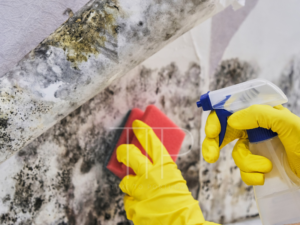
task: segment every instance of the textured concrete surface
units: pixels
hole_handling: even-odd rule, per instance
[[[0,77],[0,99],[1,103],[0,120],[1,139],[0,152],[0,162],[5,160],[56,123],[106,87],[114,80],[120,77],[170,42],[190,29],[196,24],[210,17],[222,8],[219,0],[162,1],[150,0],[133,2],[129,0],[120,1],[114,0],[92,0],[74,14],[71,14],[69,19],[23,58],[15,67]]]

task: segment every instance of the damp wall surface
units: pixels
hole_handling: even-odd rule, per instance
[[[105,169],[105,162],[114,143],[113,142],[116,129],[128,111],[134,107],[144,110],[149,104],[154,104],[159,108],[180,127],[188,131],[187,136],[181,148],[181,154],[178,158],[177,163],[185,178],[192,194],[197,200],[199,187],[198,168],[201,112],[192,107],[199,94],[200,77],[201,69],[197,62],[185,61],[189,64],[187,69],[183,71],[179,69],[176,61],[159,68],[140,66],[109,86],[17,153],[12,157],[1,164],[0,213],[0,224],[7,224],[90,224],[116,224],[121,225],[130,224],[126,217],[123,204],[123,194],[119,188],[120,180]],[[192,134],[193,140],[188,136]]]
[[[2,162],[63,118],[106,87],[114,80],[120,77],[170,42],[190,29],[196,24],[210,17],[222,8],[218,0],[198,0],[160,1],[156,0],[138,1],[133,2],[129,0],[93,0],[88,3],[75,14],[71,13],[69,19],[31,51],[13,68],[8,72],[2,75],[0,79],[0,100],[1,104],[0,115],[1,142],[0,147],[0,162]]]
[[[207,220],[224,224],[254,218],[259,219],[252,187],[243,183],[240,177],[240,173],[231,156],[233,144],[226,146],[220,153],[220,159],[214,164],[209,164],[204,161],[201,154],[201,143],[205,135],[204,130],[207,113],[196,108],[195,102],[202,93],[257,77],[269,79],[280,87],[288,96],[289,102],[286,106],[300,117],[299,89],[300,71],[300,30],[298,25],[299,17],[298,9],[300,6],[298,0],[276,1],[271,0],[259,1],[254,0],[236,12],[229,8],[175,40],[121,78],[117,79],[91,99],[0,165],[0,224],[80,224],[129,225],[123,206],[123,195],[118,187],[119,181],[104,169],[104,162],[108,151],[113,143],[114,131],[129,110],[134,107],[144,108],[149,104],[154,104],[159,108],[179,126],[188,130],[193,134],[194,142],[187,138],[180,152],[185,153],[177,160],[177,164],[187,182],[189,189],[198,201]]]

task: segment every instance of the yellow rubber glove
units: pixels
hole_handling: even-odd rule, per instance
[[[176,165],[163,145],[150,127],[141,121],[135,120],[133,123],[133,130],[135,135],[145,150],[151,158],[152,162],[140,152],[140,150],[134,145],[122,145],[117,148],[117,157],[118,161],[123,163],[133,169],[136,175],[129,175],[123,178],[119,186],[125,194],[124,201],[124,206],[128,219],[133,221],[137,225],[195,225],[206,224],[204,225],[215,224],[205,221],[198,203],[192,196],[188,189],[186,183]]]
[[[227,128],[222,146],[219,148],[219,138],[218,136],[221,130],[221,127],[216,113],[212,111],[208,118],[206,125],[205,130],[207,136],[204,141],[202,147],[202,152],[205,160],[212,163],[218,160],[220,149],[235,139],[240,139],[234,147],[232,154],[234,160],[237,166],[240,168],[242,180],[249,185],[264,185],[264,174],[270,172],[272,168],[272,164],[267,158],[251,154],[249,150],[249,143],[246,132],[243,130],[253,129],[259,127],[270,129],[278,133],[278,135],[285,148],[290,166],[293,172],[300,178],[300,118],[292,113],[287,109],[280,105],[275,107],[260,105],[253,105],[253,106],[235,113],[229,117]]]
[[[232,154],[234,160],[236,164],[240,170],[242,180],[249,185],[264,185],[264,174],[270,172],[272,169],[272,164],[270,160],[262,156],[254,155],[250,152],[249,147],[249,142],[247,134],[245,129],[235,129],[231,124],[231,119],[236,113],[229,117],[225,135],[221,146],[219,148],[219,134],[221,131],[221,126],[219,120],[215,111],[212,111],[208,117],[205,128],[206,137],[202,145],[202,153],[204,158],[207,162],[212,163],[216,162],[219,158],[220,150],[229,143],[236,139],[239,139],[235,145]],[[243,120],[244,121],[248,120],[248,117],[244,117]],[[240,119],[235,122],[240,122]]]
[[[235,113],[228,118],[228,124],[233,128],[239,130],[244,130],[253,129],[259,127],[270,129],[274,132],[278,133],[278,136],[282,143],[286,151],[289,164],[293,172],[300,178],[300,118],[281,105],[274,107],[262,105],[253,105],[253,106]]]

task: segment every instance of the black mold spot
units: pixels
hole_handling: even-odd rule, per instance
[[[167,33],[165,36],[164,40],[166,41],[172,37],[174,35],[170,34]]]
[[[126,222],[118,222],[117,225],[130,225],[132,224],[128,221],[124,221]]]
[[[190,165],[188,169],[186,170],[184,178],[186,179],[188,187],[191,188],[196,188],[194,187],[198,186],[199,182],[199,172],[197,167],[195,166],[197,165]]]
[[[300,95],[299,93],[300,85],[299,79],[300,81],[300,56],[298,55],[293,58],[287,65],[282,73],[278,83],[278,85],[283,91],[287,96],[289,101],[285,104],[287,108],[297,115],[300,116],[300,106],[299,101]]]
[[[88,173],[93,166],[94,165],[94,161],[83,161],[82,165],[81,166],[81,170],[80,168],[81,172],[82,173],[85,174],[83,173]]]
[[[190,124],[186,124],[185,128],[189,131],[191,130],[191,128]]]
[[[6,202],[11,200],[11,198],[9,194],[8,194],[2,199],[3,203],[7,203]]]
[[[3,128],[1,129],[6,129],[8,125],[8,119],[4,118],[0,118],[0,129]]]
[[[2,139],[1,143],[0,144],[0,149],[6,148],[6,150],[10,150],[11,147],[10,142],[14,140],[14,138],[13,140],[7,132],[2,132],[0,129],[0,139]]]
[[[10,145],[8,144],[13,140],[7,132],[5,131],[10,124],[8,123],[8,119],[6,118],[0,118],[0,139],[2,139],[0,145],[0,149],[7,148],[5,149],[9,149]]]
[[[121,27],[120,26],[116,26],[115,31],[117,34],[120,33],[120,29]]]
[[[73,209],[72,209],[68,207],[66,207],[65,210],[68,220],[68,225],[76,225],[76,216]]]
[[[34,206],[34,210],[37,211],[40,209],[42,205],[44,200],[40,198],[36,198],[35,201]]]
[[[13,201],[11,201],[11,212],[15,213],[14,208],[19,208],[24,214],[28,213],[34,215],[36,211],[40,209],[42,205],[45,200],[40,197],[35,196],[44,192],[43,185],[43,181],[40,180],[38,171],[40,168],[39,164],[42,162],[37,161],[34,167],[25,164],[22,169],[14,178],[16,180],[15,191]],[[31,223],[29,220],[29,224]]]
[[[159,87],[157,87],[155,93],[158,94],[160,90],[159,91]]]
[[[63,15],[68,15],[69,17],[70,18],[74,16],[74,14],[72,10],[73,9],[67,8],[63,13]]]
[[[208,174],[209,170],[207,169],[205,169],[202,173],[204,176]]]
[[[63,222],[58,223],[58,225],[69,225],[63,221]]]
[[[110,188],[112,187],[106,186],[104,187],[98,187],[98,188],[95,193],[95,199],[93,204],[94,206],[95,211],[98,216],[105,215],[105,211],[109,209],[111,207],[110,200],[111,196],[107,193],[110,193]]]
[[[112,216],[108,213],[105,213],[105,220],[109,220],[111,217]]]
[[[244,189],[249,192],[253,190],[253,186],[249,186]]]
[[[58,178],[57,184],[57,188],[59,189],[63,189],[66,193],[71,185],[71,174],[70,169],[65,169],[60,173],[59,171],[57,174],[57,180]]]
[[[114,95],[114,91],[109,89],[108,87],[107,89],[104,90],[107,91],[110,95]]]
[[[0,220],[1,224],[14,224],[17,220],[17,218],[12,217],[7,213],[5,214],[0,215]]]
[[[223,224],[224,224],[225,220],[225,216],[223,214],[220,218],[220,223]]]
[[[29,205],[30,207],[32,196],[33,198],[33,191],[31,187],[32,183],[28,182],[27,182],[20,177],[17,184],[14,199],[14,204],[22,209],[28,209]],[[21,172],[20,176],[24,175]]]
[[[165,97],[163,95],[160,100],[160,102],[162,106],[162,108],[165,108]]]
[[[249,215],[246,216],[246,218],[252,218],[259,217],[259,216],[258,212],[257,214]]]
[[[92,212],[90,211],[88,215],[88,219],[86,223],[84,224],[87,225],[97,225],[98,223],[97,222],[97,218],[95,217],[94,216]]]
[[[49,46],[45,44],[43,44],[41,43],[35,50],[34,48],[34,52],[35,56],[43,59],[47,59],[51,54],[50,51],[48,54]]]
[[[31,143],[17,153],[19,155],[17,156],[21,158],[26,162],[30,159],[34,158],[37,154],[37,147],[35,143]]]

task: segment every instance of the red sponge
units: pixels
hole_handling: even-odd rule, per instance
[[[185,133],[178,127],[164,114],[156,107],[153,105],[149,105],[146,109],[145,113],[138,109],[133,109],[130,114],[124,126],[126,128],[132,128],[132,122],[137,119],[143,121],[152,128],[157,136],[162,142],[171,156],[175,163],[176,160],[185,136]],[[107,164],[107,168],[121,179],[128,174],[134,174],[131,168],[126,167],[124,164],[118,162],[116,156],[116,150],[119,145],[128,143],[128,140],[139,148],[144,155],[146,155],[146,152],[140,144],[137,138],[135,137],[132,129],[124,129],[121,134],[119,139]],[[126,135],[128,131],[128,136]]]
[[[123,177],[127,175],[127,170],[125,165],[121,163],[117,160],[116,151],[116,150],[120,145],[125,144],[130,144],[134,136],[134,134],[132,128],[132,124],[134,120],[141,120],[144,112],[139,109],[135,108],[128,113],[125,119],[125,121],[120,127],[117,131],[117,133],[115,141],[113,141],[117,144],[115,145],[112,153],[110,157],[108,162],[105,167],[117,176],[122,179]],[[131,168],[129,168],[129,172],[130,174],[134,174],[134,173]]]
[[[163,113],[159,109],[153,105],[149,105],[146,110],[141,120],[142,121],[152,128],[156,135],[161,141],[171,156],[174,162],[176,161],[179,152],[183,141],[185,136],[185,133]],[[134,136],[131,143],[138,147],[145,156],[146,152],[140,144],[137,138]]]

